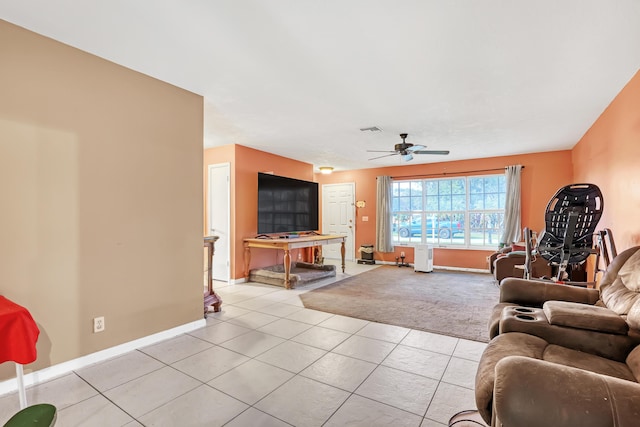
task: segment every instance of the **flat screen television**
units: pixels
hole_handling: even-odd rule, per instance
[[[297,232],[314,231],[318,230],[318,183],[262,173],[258,173],[258,234],[290,233]]]

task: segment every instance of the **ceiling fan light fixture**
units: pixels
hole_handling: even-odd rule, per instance
[[[367,152],[387,153],[389,154],[381,155],[368,159],[370,160],[374,160],[396,155],[399,155],[403,161],[408,162],[413,160],[413,154],[424,155],[448,155],[450,150],[425,150],[426,146],[422,145],[415,145],[411,143],[407,143],[406,139],[409,134],[403,133],[399,135],[402,139],[402,142],[394,145],[394,150],[367,150]]]
[[[333,170],[333,167],[327,166],[323,166],[319,167],[319,169],[322,174],[331,174]]]

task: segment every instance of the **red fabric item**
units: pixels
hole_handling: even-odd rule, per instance
[[[515,244],[515,243],[511,245],[512,249],[512,251],[526,251],[526,247],[521,245]]]
[[[10,360],[20,364],[28,364],[33,362],[37,359],[36,343],[40,332],[36,324],[28,310],[0,295],[0,364]]]

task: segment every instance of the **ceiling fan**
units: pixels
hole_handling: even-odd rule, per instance
[[[400,155],[404,161],[408,161],[412,160],[414,154],[423,154],[446,155],[450,154],[448,150],[424,150],[425,146],[421,145],[415,145],[406,142],[407,133],[401,133],[402,142],[398,144],[395,144],[393,151],[367,150],[367,152],[377,152],[392,153],[368,159],[368,160],[372,160],[395,155]]]

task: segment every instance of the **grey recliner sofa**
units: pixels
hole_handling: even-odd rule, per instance
[[[492,339],[481,358],[476,377],[476,404],[484,420],[494,426],[640,426],[640,307],[640,247],[633,247],[619,254],[608,267],[600,283],[600,289],[589,289],[546,282],[506,279],[501,286],[501,302],[496,306],[490,324]]]

